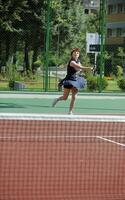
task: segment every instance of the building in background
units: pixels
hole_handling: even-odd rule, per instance
[[[121,46],[125,47],[125,0],[108,0],[107,3],[107,20],[106,25],[107,29],[106,40],[106,45],[113,47]]]
[[[120,45],[121,46],[125,46],[125,0],[107,0],[107,10],[106,27],[106,45],[116,46]],[[84,10],[85,14],[96,13],[100,8],[100,0],[83,0],[83,2]]]
[[[83,5],[85,14],[96,13],[97,11],[98,9],[99,11],[100,4],[100,0],[83,0]]]

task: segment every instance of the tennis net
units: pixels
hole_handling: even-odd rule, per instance
[[[125,116],[107,116],[84,115],[78,116],[60,115],[18,114],[11,114],[1,113],[0,116],[0,200],[80,200],[125,200]]]

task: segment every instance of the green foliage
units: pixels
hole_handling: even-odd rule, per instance
[[[118,78],[120,78],[123,74],[123,70],[122,66],[118,65],[117,65],[113,67],[113,74]]]
[[[0,3],[0,39],[0,55],[1,67],[6,65],[6,76],[7,76],[11,86],[13,85],[13,81],[18,81],[23,78],[26,80],[37,79],[33,74],[33,69],[38,69],[43,63],[45,56],[45,51],[46,25],[46,21],[45,17],[47,13],[47,0],[41,0],[2,0]],[[66,64],[70,58],[70,50],[75,47],[79,47],[81,50],[81,55],[80,60],[86,67],[90,62],[91,60],[86,52],[86,32],[99,32],[99,13],[86,15],[84,13],[83,0],[53,0],[51,5],[50,20],[50,35],[49,54],[48,58],[49,62],[49,66],[57,65]],[[112,75],[113,71],[114,70],[117,77],[122,76],[123,71],[122,71],[125,61],[125,53],[123,48],[118,48],[117,52],[115,52],[116,58],[118,60],[115,60],[114,55],[107,52],[104,53],[105,59],[105,75]],[[88,77],[88,88],[91,90],[98,90],[98,82],[97,77]],[[23,77],[20,77],[18,70],[22,68],[27,74],[23,74]],[[8,63],[9,56],[13,58],[12,64]],[[105,88],[107,84],[105,80],[103,80],[103,87]],[[25,67],[28,65],[28,68]],[[98,72],[99,74],[99,67]]]
[[[9,80],[8,85],[10,89],[10,90],[14,90],[14,86],[15,82],[14,80]]]
[[[10,80],[14,80],[15,78],[15,65],[12,64],[8,62],[6,67],[6,71],[7,79]]]
[[[96,14],[92,13],[88,15],[86,15],[86,30],[91,33],[95,32],[99,32],[99,21],[100,19],[99,12]]]
[[[117,68],[116,76],[119,78],[120,77],[123,75],[123,68],[122,67],[118,65]]]
[[[21,79],[21,77],[19,73],[17,72],[16,67],[15,65],[8,63],[7,62],[7,67],[6,71],[7,79],[9,83],[9,87],[10,89],[14,89],[14,85],[15,81],[20,81]]]
[[[94,76],[89,76],[87,79],[87,86],[88,90],[93,91],[99,90],[99,85],[102,84],[102,89],[104,90],[108,85],[108,83],[105,77],[102,78],[102,82],[100,84],[100,77]]]
[[[107,67],[108,67],[113,74],[117,77],[122,76],[123,74],[123,70],[125,63],[125,55],[124,48],[120,47],[118,47],[116,51],[110,53],[111,55],[110,62]]]
[[[97,78],[93,76],[89,76],[87,79],[87,86],[88,90],[92,91],[96,91],[98,87],[97,86]]]
[[[36,71],[39,67],[41,67],[42,64],[41,60],[38,60],[33,63],[34,65]]]
[[[20,31],[20,28],[19,28],[17,23],[20,23],[22,21],[21,16],[21,15],[24,11],[24,10],[27,6],[27,0],[21,0],[23,1],[19,0],[19,1],[8,0],[6,1],[2,1],[0,5],[0,9],[1,19],[0,18],[1,28],[5,31],[12,32],[16,32]]]
[[[117,82],[118,85],[121,90],[125,92],[125,77],[121,77],[123,78],[120,78]]]
[[[83,55],[84,53],[85,55],[85,39],[86,35],[85,30],[85,16],[83,10],[83,3],[82,1],[74,0],[69,0],[65,2],[59,1],[55,0],[57,1],[53,1],[54,3],[54,8],[53,12],[55,16],[54,16],[56,20],[54,22],[53,20],[52,36],[54,40],[52,42],[53,51],[54,49],[60,58],[62,59],[62,63],[67,63],[67,59],[69,59],[70,54],[70,50],[75,47],[79,47],[81,50]],[[82,59],[84,58],[83,56]]]
[[[99,85],[101,84],[102,86],[102,90],[106,89],[107,85],[108,87],[108,82],[106,78],[107,77],[103,77],[100,81],[100,77],[98,75],[97,79],[97,83],[98,87],[99,90]],[[101,83],[100,82],[101,80]]]
[[[47,1],[35,0],[28,1],[28,0],[7,0],[3,1],[0,1],[0,16],[1,14],[0,23],[0,30],[1,40],[0,45],[1,49],[2,65],[6,65],[6,62],[8,62],[8,57],[10,56],[14,57],[14,63],[18,67],[23,66],[27,70],[34,71],[30,68],[33,68],[35,61],[38,65],[37,61],[45,52],[45,46],[46,20],[45,18],[47,10],[46,7]],[[82,0],[63,0],[65,1],[54,0],[51,5],[50,20],[51,35],[50,36],[50,52],[51,50],[50,64],[57,65],[63,64],[67,63],[70,55],[71,48],[78,47],[81,49],[81,62],[89,63],[88,55],[86,55],[86,32],[89,26],[92,28],[91,31],[97,31],[97,16],[95,15],[86,17],[84,13]],[[7,49],[7,51],[4,50]]]
[[[125,55],[124,48],[120,47],[118,47],[117,52],[117,56],[121,58],[125,58]]]

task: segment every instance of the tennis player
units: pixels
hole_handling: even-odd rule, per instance
[[[85,78],[81,77],[78,72],[83,71],[81,70],[85,70],[89,71],[93,69],[89,67],[83,67],[80,63],[79,58],[80,54],[80,50],[79,48],[75,48],[71,50],[71,58],[68,64],[67,69],[67,73],[66,77],[62,80],[61,81],[59,84],[60,88],[62,85],[64,88],[64,90],[63,95],[58,98],[55,99],[52,105],[54,107],[57,103],[59,101],[63,100],[67,100],[68,97],[71,91],[71,100],[69,110],[69,114],[73,114],[72,112],[73,110],[76,97],[79,90],[85,87],[87,82]]]

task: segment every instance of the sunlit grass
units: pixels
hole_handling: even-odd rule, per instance
[[[18,81],[24,83],[26,87],[26,90],[33,91],[44,91],[45,87],[45,79],[42,78],[44,77],[38,77],[37,79],[27,80],[29,79],[20,81]],[[120,92],[121,91],[117,84],[117,79],[113,79],[115,80],[108,80],[108,85],[106,89],[105,90],[106,92],[110,91],[108,92],[118,92],[116,91]],[[59,81],[56,77],[52,77],[48,79],[48,90],[53,91],[57,91],[58,89],[58,81]],[[10,90],[9,86],[7,85],[9,85],[7,80],[2,81],[1,79],[0,84],[0,90],[2,91],[6,90]]]
[[[113,80],[108,80],[108,85],[106,89],[106,91],[121,91],[117,84],[117,79]]]

